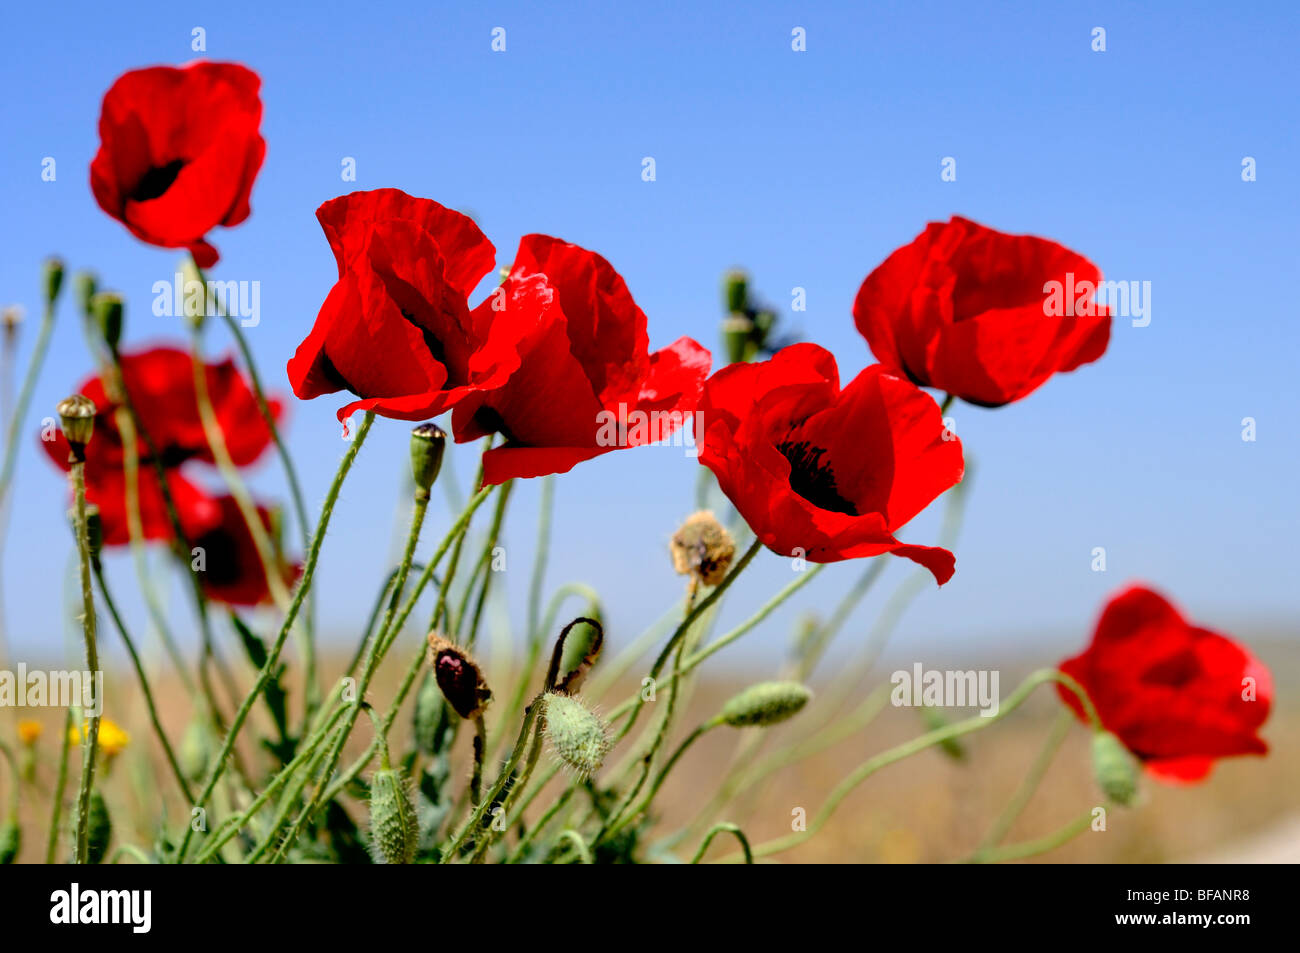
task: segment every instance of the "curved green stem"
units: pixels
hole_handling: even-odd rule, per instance
[[[971,858],[973,862],[978,862],[1002,841],[1035,793],[1074,721],[1072,713],[1063,709],[1058,715],[1048,736],[1026,775],[1010,801],[995,821]]]
[[[62,810],[68,775],[68,766],[73,722],[72,709],[69,708],[65,717],[56,782],[52,798],[51,817],[49,828],[45,861],[47,866],[55,863],[59,834],[62,823]]]
[[[719,833],[729,833],[736,837],[741,846],[745,864],[754,864],[754,858],[749,841],[737,825],[725,822],[714,825],[707,833],[690,863],[693,865],[701,862],[713,840]]]
[[[1093,821],[1094,807],[1056,831],[1035,839],[1002,847],[993,848],[980,854],[975,862],[990,863],[1021,859],[1047,852],[1063,845],[1088,829]]]
[[[7,497],[15,470],[19,435],[34,393],[35,386],[47,353],[53,329],[55,314],[54,301],[47,301],[45,305],[42,320],[13,412],[10,418],[6,439],[3,466],[0,470],[0,506]]]

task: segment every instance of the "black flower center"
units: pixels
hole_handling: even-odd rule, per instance
[[[776,449],[787,459],[791,467],[789,482],[792,489],[802,497],[822,509],[854,516],[859,515],[856,505],[842,496],[838,490],[833,472],[820,461],[826,449],[813,446],[806,441],[788,441],[777,445]]]
[[[130,196],[134,201],[143,202],[158,198],[164,194],[175,181],[185,164],[183,160],[178,159],[161,166],[154,167],[148,170],[136,185]]]

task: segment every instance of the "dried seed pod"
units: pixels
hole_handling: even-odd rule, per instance
[[[689,574],[705,585],[714,586],[723,581],[735,555],[736,547],[732,536],[719,522],[711,511],[703,510],[691,515],[673,535],[670,546],[675,570],[680,574]]]
[[[414,860],[419,838],[418,821],[405,777],[398,769],[382,768],[375,772],[371,780],[369,806],[372,844],[376,859],[388,864],[410,864]]]
[[[98,790],[93,790],[90,797],[86,832],[87,864],[100,864],[107,854],[112,835],[112,823],[105,801]]]
[[[546,738],[557,757],[582,777],[589,776],[599,770],[610,747],[606,724],[577,697],[558,693],[548,693],[543,697]]]
[[[1123,806],[1129,806],[1136,797],[1138,786],[1138,773],[1136,761],[1117,736],[1107,731],[1099,731],[1094,736],[1092,744],[1092,760],[1095,780],[1102,791],[1109,799]]]
[[[446,433],[433,422],[425,422],[413,428],[410,443],[410,452],[414,482],[418,490],[427,493],[436,480],[440,470],[446,446]]]
[[[96,406],[93,401],[81,394],[75,394],[57,403],[56,411],[60,417],[63,434],[75,452],[84,450],[85,445],[89,443],[93,433]]]
[[[492,696],[479,666],[469,654],[434,631],[428,635],[429,656],[437,684],[448,703],[461,718],[468,720],[481,715]]]
[[[788,682],[766,682],[753,685],[734,696],[726,702],[715,721],[735,727],[769,726],[788,719],[801,710],[812,697],[811,691],[800,683]]]

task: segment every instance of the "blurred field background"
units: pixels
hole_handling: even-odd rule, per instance
[[[1174,787],[1144,779],[1140,803],[1131,809],[1112,809],[1105,832],[1085,833],[1036,862],[1159,863],[1175,861],[1300,862],[1300,695],[1300,659],[1294,630],[1253,633],[1246,639],[1274,673],[1277,702],[1263,733],[1273,748],[1267,757],[1225,759],[1203,784]],[[918,710],[885,705],[868,724],[849,733],[853,713],[894,670],[911,664],[886,657],[859,689],[850,690],[838,715],[827,710],[835,690],[814,679],[818,694],[801,715],[761,737],[721,727],[710,733],[689,751],[660,794],[651,844],[663,836],[686,831],[674,854],[688,858],[712,820],[737,822],[755,845],[790,832],[792,809],[802,807],[813,818],[831,789],[866,758],[927,730]],[[824,829],[804,844],[771,859],[780,862],[847,863],[920,863],[962,860],[971,853],[1018,786],[1063,707],[1046,686],[1017,711],[992,726],[961,739],[964,757],[956,761],[935,747],[868,777],[842,804]],[[127,671],[111,676],[134,706],[105,712],[126,727],[132,739],[103,786],[114,821],[113,849],[127,841],[147,848],[153,839],[160,787],[173,825],[188,812],[168,775]],[[1075,724],[1005,844],[1035,838],[1059,828],[1099,801],[1089,765],[1087,731]],[[62,715],[61,710],[18,710],[45,726],[38,744],[37,799],[26,796],[20,810],[26,834],[19,862],[40,862],[44,856]],[[735,690],[778,673],[752,668],[749,676],[695,683],[672,739],[673,746],[694,725],[711,716]],[[742,782],[736,799],[698,823],[730,768],[759,769],[792,745],[819,747],[810,757]],[[178,747],[191,713],[190,701],[164,678],[156,684],[169,735]],[[1060,660],[1047,657],[1010,662],[999,669],[1003,698],[1031,669]],[[375,698],[391,697],[396,666],[388,665],[374,687]],[[604,695],[601,704],[606,710],[638,686],[626,680]],[[927,668],[989,668],[955,658],[926,661]],[[468,731],[457,742],[462,787],[468,768]],[[409,711],[395,730],[395,751],[403,750],[409,735]],[[708,855],[710,859],[734,852],[736,842],[720,836]],[[369,740],[367,727],[358,725],[348,754],[357,755]],[[605,774],[614,769],[630,749],[625,742],[607,759]],[[250,766],[266,767],[267,757],[243,746]],[[12,710],[0,714],[0,731],[12,739]],[[349,801],[349,813],[364,826],[365,805]],[[74,793],[79,760],[74,748],[68,797]],[[410,632],[404,651],[394,656],[406,659],[415,646]],[[543,796],[529,812],[534,818],[548,801]],[[507,684],[490,662],[488,678]],[[944,713],[952,721],[970,713],[954,709]]]

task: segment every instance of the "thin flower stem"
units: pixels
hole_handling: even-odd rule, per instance
[[[80,577],[83,615],[82,624],[87,670],[92,679],[100,672],[93,593],[90,544],[88,533],[84,451],[75,447],[70,457],[70,479],[74,489],[76,534],[80,566]],[[82,730],[82,769],[77,804],[75,857],[78,864],[86,864],[88,852],[87,837],[91,794],[93,790],[102,698],[96,698],[88,723]]]
[[[541,481],[541,493],[539,503],[537,539],[533,567],[530,583],[527,616],[527,638],[530,646],[535,643],[540,645],[544,640],[543,633],[539,629],[541,598],[549,552],[555,495],[555,475],[548,475]]]
[[[480,800],[483,771],[484,756],[487,746],[487,731],[485,721],[480,713],[474,717],[475,733],[473,744],[473,768],[470,786],[470,804],[476,808]]]
[[[1044,853],[1060,847],[1088,829],[1092,824],[1095,807],[1090,809],[1056,831],[1032,840],[991,849],[981,854],[975,862],[992,863],[1022,859]]]
[[[42,320],[13,412],[10,418],[6,439],[3,465],[0,469],[0,506],[6,499],[12,482],[16,464],[19,435],[34,393],[35,386],[47,354],[55,317],[54,301],[47,301],[44,308]]]
[[[326,531],[344,481],[373,423],[375,413],[367,411],[342,461],[327,494],[292,602],[266,660],[253,687],[246,696],[237,712],[216,760],[197,802],[198,807],[205,804],[224,772],[227,760],[234,748],[237,737],[258,697],[270,681],[293,623],[311,585]],[[183,860],[193,833],[193,825],[189,825],[178,853],[178,862]]]
[[[741,846],[745,864],[751,865],[755,862],[749,841],[738,826],[734,824],[723,822],[715,825],[708,831],[690,862],[693,866],[700,863],[715,837],[721,833],[729,833],[735,836]]]
[[[581,864],[589,865],[593,864],[593,859],[589,848],[582,836],[579,832],[571,828],[562,831],[558,836],[560,840],[568,840],[573,844]]]
[[[1056,682],[1076,692],[1083,692],[1072,678],[1054,669],[1042,669],[1031,674],[1002,702],[996,714],[989,717],[979,714],[932,731],[890,749],[867,760],[840,782],[827,798],[819,812],[808,825],[807,829],[760,845],[753,850],[756,857],[768,856],[797,846],[815,835],[827,822],[841,803],[860,783],[880,769],[911,756],[932,746],[988,727],[998,722],[1014,711],[1042,684]],[[728,855],[722,862],[734,862],[736,855]],[[1091,702],[1087,702],[1085,708],[1091,709]],[[1081,701],[1087,694],[1080,694]]]
[[[1066,736],[1074,720],[1072,713],[1063,709],[1058,715],[1049,734],[1026,775],[1010,801],[991,827],[972,857],[972,862],[979,862],[1002,841],[1038,789],[1041,782]]]
[[[186,801],[192,804],[195,799],[186,780],[162,725],[147,675],[133,641],[112,598],[105,579],[100,561],[94,558],[92,568],[106,607],[126,647],[141,686],[143,696],[151,723],[162,747],[168,763]]]
[[[234,498],[252,539],[270,592],[278,607],[286,609],[290,601],[290,596],[280,569],[280,560],[266,527],[248,490],[229,452],[224,433],[213,407],[207,381],[207,367],[203,359],[201,334],[196,327],[191,337],[191,359],[194,384],[200,418],[207,443],[222,477]]]
[[[476,640],[478,625],[493,575],[491,564],[498,541],[508,501],[515,481],[511,479],[502,484],[488,534],[473,573],[464,591],[461,602],[450,628],[459,640],[470,600],[475,590],[475,583],[481,573],[483,577],[471,627],[462,644],[472,649]]]
[[[615,834],[645,812],[653,801],[669,774],[686,751],[701,737],[713,728],[722,723],[718,719],[713,719],[698,726],[681,742],[663,766],[640,803],[634,810],[630,810],[622,820],[613,826],[610,835]]]
[[[59,833],[62,823],[62,810],[68,775],[68,768],[73,722],[72,709],[69,708],[65,717],[55,789],[53,793],[45,862],[47,866],[55,863]]]

